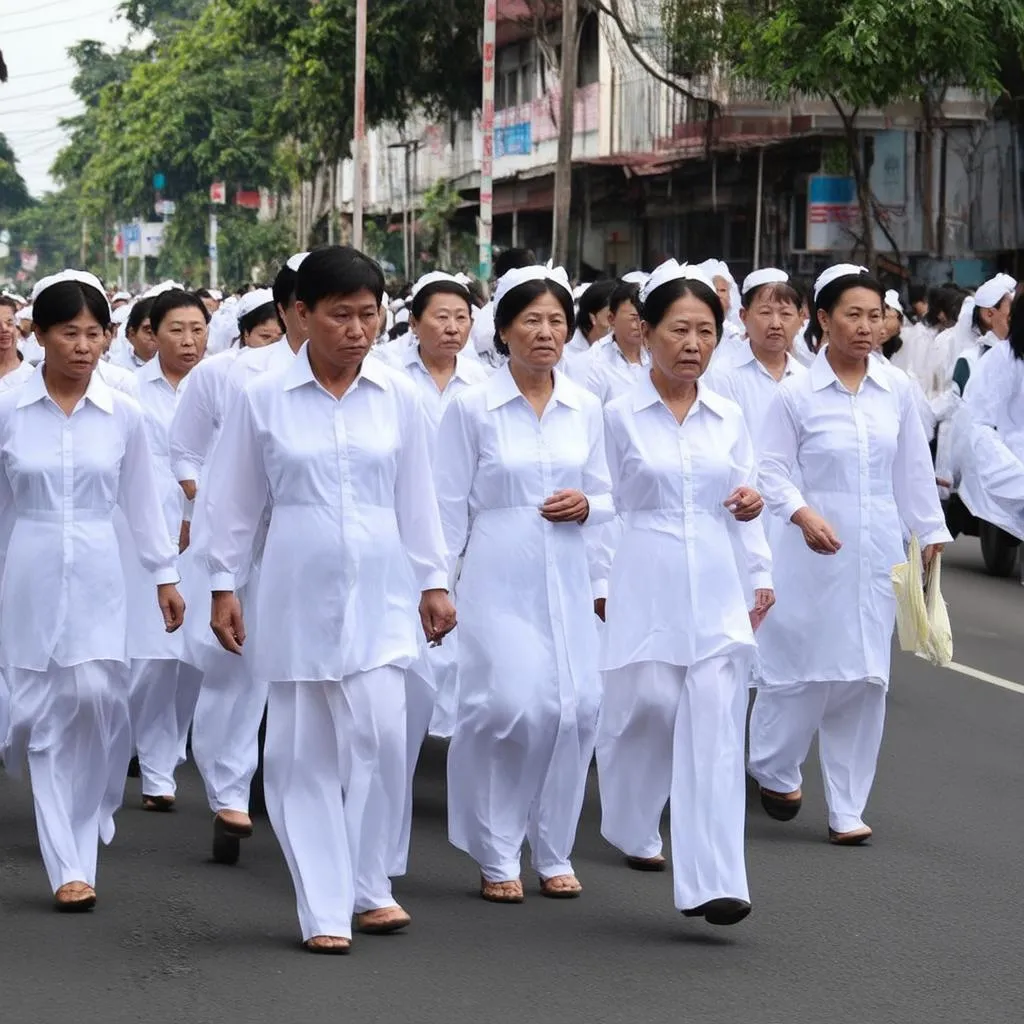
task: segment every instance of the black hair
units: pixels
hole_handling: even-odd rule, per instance
[[[286,311],[294,301],[297,278],[297,272],[284,264],[277,274],[272,285],[272,292],[275,305]]]
[[[777,302],[790,302],[799,310],[803,300],[803,295],[797,286],[792,281],[786,282],[768,282],[751,288],[741,296],[741,305],[743,309],[749,310],[757,295],[765,289],[769,289]]]
[[[374,297],[379,308],[385,288],[384,275],[379,265],[360,251],[350,246],[333,245],[320,247],[310,252],[299,267],[294,296],[312,311],[320,301],[330,297],[349,297],[363,290],[369,291]]]
[[[981,318],[982,308],[975,304],[972,315],[972,324],[980,335],[984,335],[990,329],[984,325]],[[1012,299],[1012,294],[1008,293],[993,307],[984,307],[987,308],[998,308],[1007,299]]]
[[[404,321],[400,322],[396,322],[388,332],[388,336],[392,341],[409,332],[410,328],[408,321]]]
[[[884,305],[884,288],[875,278],[867,274],[855,274],[842,275],[825,285],[812,303],[809,329],[818,343],[822,340],[824,332],[819,322],[818,313],[823,310],[831,315],[845,292],[854,288],[863,288],[876,292],[880,301],[880,307]]]
[[[638,309],[640,304],[639,295],[639,284],[627,282],[619,280],[615,285],[609,297],[608,305],[611,312],[614,316],[623,304],[628,302]]]
[[[280,328],[280,319],[275,301],[264,303],[238,318],[238,326],[241,337],[246,335],[259,325],[270,320],[274,320]]]
[[[609,306],[609,302],[617,284],[614,279],[592,283],[579,299],[577,311],[577,327],[584,335],[588,335],[594,326],[596,316],[600,311]]]
[[[138,331],[142,324],[150,315],[155,300],[155,296],[145,299],[141,299],[134,304],[129,313],[126,323],[126,331]]]
[[[210,315],[202,301],[196,293],[178,289],[171,289],[157,295],[150,310],[150,321],[153,334],[157,333],[161,324],[168,314],[177,309],[186,308],[194,308],[200,310],[207,325],[210,320]]]
[[[432,282],[422,287],[416,294],[412,301],[410,308],[410,316],[418,320],[422,317],[432,296],[439,294],[448,294],[456,296],[466,302],[468,311],[472,312],[472,305],[468,289],[457,282],[440,280]]]
[[[1009,332],[1008,339],[1011,351],[1015,359],[1024,361],[1024,292],[1020,292],[1014,299],[1011,307]]]
[[[562,307],[567,323],[567,338],[572,335],[575,328],[575,319],[574,304],[571,296],[563,287],[545,279],[526,281],[508,291],[494,308],[495,331],[495,348],[498,353],[507,357],[510,349],[501,339],[500,332],[510,326],[519,315],[537,299],[546,294],[552,294]]]
[[[919,282],[912,282],[908,287],[908,301],[912,308],[917,302],[927,302],[928,296],[928,290],[927,286]]]
[[[924,323],[931,327],[940,327],[940,315],[944,314],[947,324],[951,326],[956,322],[963,302],[967,294],[954,284],[947,284],[930,289],[928,293],[928,308],[923,318]]]
[[[201,299],[209,299],[213,300],[215,298],[208,289],[204,287],[202,287],[195,290],[195,294]]]
[[[493,266],[493,275],[495,280],[499,279],[510,270],[523,268],[536,265],[537,261],[535,254],[529,249],[512,247],[503,251],[495,258]]]
[[[903,341],[900,333],[897,333],[882,344],[882,352],[886,359],[890,359],[903,348]]]
[[[18,310],[18,304],[16,300],[7,295],[0,295],[0,306],[6,306],[10,308],[16,313]]]
[[[471,279],[466,286],[469,293],[472,304],[478,308],[482,308],[486,303],[486,299],[482,284],[477,279]]]
[[[650,326],[656,326],[663,320],[669,309],[677,300],[689,295],[703,302],[710,308],[715,321],[717,338],[721,339],[724,327],[725,315],[721,300],[716,291],[698,280],[684,278],[671,280],[655,288],[643,302],[639,310],[642,320]]]
[[[32,318],[34,323],[40,330],[45,331],[59,324],[71,321],[84,310],[88,311],[106,332],[111,325],[109,305],[105,296],[93,286],[76,280],[66,280],[47,287],[34,299]]]

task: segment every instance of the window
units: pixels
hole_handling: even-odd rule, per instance
[[[536,60],[532,40],[507,46],[497,53],[495,87],[495,106],[498,110],[512,108],[532,101],[537,96],[536,71]]]
[[[584,19],[581,27],[578,57],[577,86],[582,87],[599,82],[600,58],[600,36],[598,19],[596,14],[589,14]]]

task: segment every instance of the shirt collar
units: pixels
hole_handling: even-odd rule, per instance
[[[36,402],[49,398],[43,375],[44,364],[40,364],[25,382],[20,391],[17,408],[23,408]],[[90,378],[84,397],[100,410],[108,414],[113,413],[113,400],[111,390],[95,369]]]
[[[510,371],[507,363],[489,377],[485,385],[487,397],[487,410],[492,411],[523,396]],[[555,371],[554,376],[554,387],[552,397],[554,401],[573,409],[579,409],[581,405],[575,385],[560,371]]]
[[[136,373],[141,381],[153,383],[162,380],[166,386],[173,391],[177,390],[167,379],[163,372],[158,352],[149,360],[140,366],[136,371]]]
[[[414,366],[418,367],[424,373],[430,375],[422,359],[418,343],[409,346],[401,355],[402,365],[407,368]],[[468,359],[461,350],[456,355],[454,372],[453,377],[464,383],[473,383],[471,375],[467,374],[467,365]]]
[[[633,411],[638,412],[657,404],[663,404],[662,399],[654,385],[650,373],[646,373],[637,383],[633,392]],[[727,410],[728,400],[711,391],[701,379],[697,381],[697,397],[691,412],[700,405],[719,418],[724,418]]]
[[[816,392],[824,389],[833,383],[842,388],[841,384],[826,357],[827,344],[819,352],[810,368],[811,387]],[[884,390],[891,391],[892,387],[884,364],[881,360],[869,357],[867,361],[867,370],[866,377]]]
[[[289,392],[302,386],[317,382],[308,359],[308,342],[305,342],[284,374],[284,389]],[[383,390],[388,390],[390,386],[388,375],[388,370],[383,361],[366,354],[352,386],[357,386],[363,379]]]
[[[607,358],[611,361],[619,361],[628,366],[636,365],[629,363],[618,342],[614,340],[606,348]],[[641,346],[640,353],[640,365],[645,367],[650,364],[650,354],[645,346]]]
[[[762,372],[769,373],[756,358],[748,339],[744,339],[741,344],[736,346],[735,355],[733,365],[737,367],[757,363]],[[787,351],[783,378],[796,372],[795,368],[798,364],[791,353]]]

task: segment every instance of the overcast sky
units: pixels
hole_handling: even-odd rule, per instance
[[[118,3],[112,0],[0,0],[0,45],[9,73],[9,81],[0,87],[0,131],[6,136],[18,159],[18,168],[33,195],[38,196],[55,187],[48,173],[50,164],[66,140],[58,125],[58,120],[81,111],[70,86],[75,69],[66,52],[68,47],[83,39],[98,39],[116,48],[128,41],[131,26],[116,16]]]

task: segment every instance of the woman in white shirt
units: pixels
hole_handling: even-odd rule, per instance
[[[435,460],[435,477],[450,565],[466,550],[459,584],[459,706],[448,759],[449,841],[475,858],[481,870],[481,896],[493,902],[521,902],[520,854],[527,838],[544,896],[569,899],[582,892],[570,861],[594,739],[599,697],[596,620],[582,523],[597,526],[613,517],[599,401],[555,370],[574,320],[571,293],[564,270],[532,267],[510,271],[499,281],[495,296],[496,348],[509,361],[484,384],[456,396],[442,419]]]
[[[149,582],[140,558],[133,563],[127,551],[129,590],[128,644],[131,661],[130,713],[142,784],[142,807],[148,811],[169,811],[175,806],[175,770],[185,760],[187,737],[201,681],[201,674],[184,660],[184,632],[169,636],[142,597]],[[199,297],[179,289],[169,289],[156,296],[149,315],[157,346],[157,354],[135,372],[162,503],[164,525],[169,538],[184,552],[189,542],[189,516],[171,466],[170,427],[179,399],[186,387],[188,374],[204,355],[209,314]]]
[[[406,927],[411,917],[394,901],[388,871],[404,806],[406,741],[404,671],[417,655],[416,608],[428,641],[439,642],[454,626],[454,610],[447,597],[448,576],[420,401],[409,379],[367,355],[374,340],[384,282],[379,266],[351,247],[329,246],[310,253],[298,270],[295,306],[307,341],[287,370],[252,381],[230,410],[209,470],[207,506],[210,524],[207,558],[213,594],[212,627],[224,649],[241,654],[246,632],[235,586],[246,570],[267,503],[271,512],[256,600],[258,621],[274,627],[257,629],[252,662],[256,681],[269,686],[264,769],[265,803],[294,882],[303,941],[311,953],[348,953],[354,912],[360,931],[382,933]]]
[[[266,702],[266,689],[253,681],[249,659],[234,657],[217,643],[205,615],[191,617],[185,628],[184,660],[204,674],[192,721],[192,753],[204,782],[209,807],[213,813],[213,860],[234,865],[240,856],[240,841],[253,835],[253,823],[249,813],[250,786],[259,762],[258,734]],[[248,349],[257,350],[279,341],[283,328],[271,289],[259,289],[245,294],[234,308],[239,330],[239,345],[206,358],[189,373],[188,385],[180,399],[170,427],[171,468],[189,504],[195,503],[186,565],[182,568],[187,584],[186,597],[190,604],[207,603],[210,588],[205,559],[208,524],[204,500],[196,501],[200,492],[205,497],[205,470],[226,415],[229,373],[238,355]],[[293,295],[295,273],[286,267],[280,273],[289,276]]]
[[[176,589],[176,549],[165,531],[142,415],[136,404],[108,387],[94,371],[106,341],[111,312],[99,281],[90,274],[66,271],[40,283],[33,310],[35,331],[46,353],[46,361],[21,388],[0,396],[0,517],[13,510],[14,524],[0,590],[0,654],[12,697],[8,767],[17,770],[27,755],[43,858],[58,910],[89,910],[94,906],[98,840],[109,843],[114,833],[113,814],[120,805],[130,753],[127,704],[126,591],[113,520],[115,504],[123,511],[151,585],[144,599],[158,611],[167,632],[180,627],[185,607]]]
[[[602,834],[627,855],[628,865],[639,870],[663,870],[659,819],[671,795],[675,904],[684,913],[720,925],[735,924],[750,912],[743,848],[745,807],[744,736],[749,668],[754,649],[754,629],[772,605],[771,558],[759,521],[762,499],[752,486],[756,473],[753,445],[738,406],[707,388],[701,380],[723,330],[724,312],[711,280],[673,260],[656,269],[641,293],[645,339],[652,356],[652,369],[628,392],[605,408],[607,449],[615,505],[624,529],[611,563],[602,659],[604,694],[597,744],[602,803]]]
[[[573,377],[599,398],[603,406],[632,388],[636,381],[645,376],[651,359],[644,345],[640,316],[637,308],[639,285],[621,282],[610,296],[609,307],[612,314],[612,335],[608,344],[592,346],[587,355],[585,363],[579,363],[580,372],[573,371]]]
[[[19,357],[17,345],[18,333],[15,317],[17,305],[14,300],[6,296],[0,296],[0,392],[17,387],[32,375],[33,366]]]
[[[823,273],[816,282],[812,323],[824,343],[809,373],[783,382],[765,420],[761,445],[760,487],[768,508],[789,525],[773,541],[777,606],[760,631],[761,678],[750,727],[750,772],[760,785],[763,807],[772,817],[788,821],[801,809],[801,766],[817,732],[827,799],[829,839],[839,845],[859,844],[872,836],[862,817],[874,776],[882,736],[895,612],[891,567],[905,560],[903,524],[919,538],[927,562],[949,540],[937,494],[931,457],[909,383],[872,357],[882,318],[883,290],[862,268],[842,264]]]
[[[437,433],[444,410],[459,393],[488,379],[489,372],[479,360],[467,354],[465,348],[472,323],[469,291],[454,276],[437,271],[424,275],[413,285],[410,307],[411,344],[396,358],[400,366],[413,382],[421,398],[428,425],[428,448],[433,459]],[[405,874],[411,830],[413,777],[422,744],[428,730],[435,735],[450,736],[453,730],[457,698],[457,629],[439,646],[423,650],[417,664],[406,673],[407,716],[407,789],[403,825],[390,874],[394,877]]]

